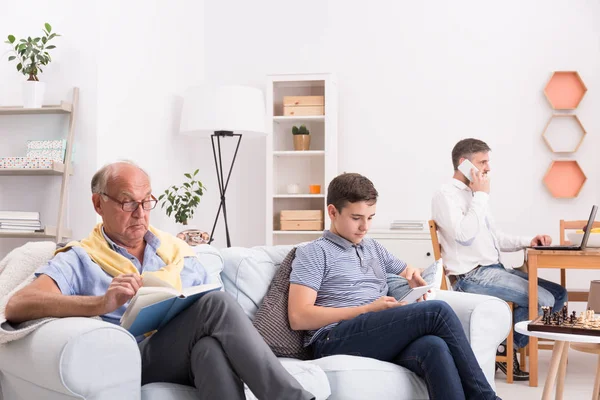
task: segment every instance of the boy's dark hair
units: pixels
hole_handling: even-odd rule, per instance
[[[468,158],[471,162],[471,158],[474,153],[485,152],[491,151],[491,148],[484,142],[480,140],[472,138],[468,138],[460,141],[455,145],[452,151],[452,161],[454,170],[457,170],[459,165],[459,160],[462,158]]]
[[[369,205],[376,204],[378,193],[373,184],[368,178],[357,173],[343,173],[332,180],[328,187],[327,204],[333,204],[339,212],[349,203],[354,203],[362,201],[366,201]]]

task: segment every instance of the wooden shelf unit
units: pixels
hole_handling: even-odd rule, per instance
[[[283,210],[322,210],[325,217],[325,230],[329,227],[326,209],[326,190],[329,183],[338,173],[337,167],[338,105],[337,84],[335,75],[326,73],[294,74],[273,75],[267,76],[267,127],[269,131],[266,142],[267,165],[266,200],[266,245],[294,244],[318,238],[323,231],[280,231],[279,213]],[[303,116],[283,116],[283,96],[324,96],[325,115]],[[305,151],[295,151],[293,145],[292,126],[306,124],[311,136],[310,150]],[[300,194],[287,194],[288,184],[297,184],[300,188]],[[321,185],[321,194],[308,194],[310,185]]]
[[[30,176],[34,175],[51,176],[61,176],[61,181],[60,196],[56,222],[56,226],[46,225],[43,232],[0,232],[0,238],[50,239],[52,239],[58,243],[72,236],[71,230],[64,226],[64,222],[66,211],[66,203],[70,177],[73,173],[72,160],[72,153],[73,147],[75,122],[79,97],[79,88],[74,87],[72,93],[72,102],[66,102],[64,101],[57,105],[44,106],[40,108],[27,108],[15,106],[6,106],[0,107],[0,116],[5,115],[22,115],[69,114],[69,122],[66,142],[65,159],[64,164],[59,162],[54,162],[52,168],[45,169],[41,168],[32,169],[18,168],[0,168],[0,176]],[[66,169],[65,166],[72,166]]]

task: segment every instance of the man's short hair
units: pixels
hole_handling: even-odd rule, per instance
[[[462,158],[466,158],[471,161],[473,154],[481,152],[488,152],[492,149],[484,142],[480,140],[472,138],[468,138],[460,141],[455,145],[452,151],[452,161],[454,170],[457,170],[459,165],[459,160]]]
[[[354,203],[364,201],[371,205],[377,202],[378,193],[373,184],[368,178],[357,173],[345,173],[338,176],[331,181],[328,187],[327,204],[333,204],[339,212],[349,203]]]
[[[96,193],[100,194],[106,192],[108,183],[118,169],[118,164],[126,164],[131,165],[137,168],[141,171],[147,176],[150,182],[150,178],[147,172],[134,162],[127,160],[123,160],[116,162],[107,164],[97,171],[92,178],[91,183],[91,190],[93,194]]]

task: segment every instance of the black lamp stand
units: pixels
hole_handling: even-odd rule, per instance
[[[231,242],[228,225],[226,206],[226,192],[238,151],[242,137],[242,134],[236,134],[231,131],[215,131],[211,136],[212,147],[220,195],[220,203],[212,229],[210,237],[209,244],[214,240],[214,234],[221,210],[223,210],[223,218],[224,218],[227,247],[231,247]],[[226,180],[224,180],[224,175],[222,159],[221,144],[221,139],[226,137],[237,137],[238,139],[236,147]],[[215,138],[216,142],[217,146],[215,146]]]

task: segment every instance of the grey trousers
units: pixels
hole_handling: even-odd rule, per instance
[[[243,385],[244,381],[258,399],[272,399],[301,400],[315,399],[312,394],[304,390],[297,380],[288,373],[263,340],[239,305],[230,294],[223,292],[211,292],[202,297],[195,303],[176,317],[166,326],[140,344],[142,364],[142,384],[157,382],[175,383],[197,387],[198,399],[223,399],[228,400],[245,399]]]

